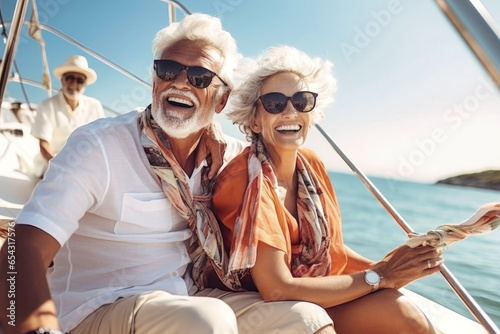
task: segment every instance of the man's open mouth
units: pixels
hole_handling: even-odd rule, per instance
[[[192,102],[188,100],[182,98],[174,97],[169,97],[166,99],[168,103],[176,107],[186,108],[190,108],[194,106]]]

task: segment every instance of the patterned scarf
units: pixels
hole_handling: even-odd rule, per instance
[[[291,269],[293,277],[320,276],[330,275],[331,260],[329,250],[331,239],[329,234],[328,223],[325,219],[321,199],[323,192],[319,187],[307,161],[298,152],[296,168],[298,181],[297,202],[298,219],[300,238],[300,244],[293,247]],[[251,144],[248,160],[248,167],[249,183],[240,207],[240,211],[235,223],[229,268],[228,274],[233,282],[238,282],[233,276],[244,276],[255,264],[258,240],[256,238],[256,226],[258,222],[259,202],[262,195],[263,179],[267,178],[273,185],[276,191],[278,185],[276,176],[268,159],[262,141],[260,137]]]
[[[193,196],[189,188],[186,175],[171,151],[169,141],[160,127],[151,116],[151,111],[149,106],[143,113],[138,115],[138,122],[141,135],[141,143],[151,166],[161,182],[162,189],[172,204],[177,210],[181,217],[188,220],[189,227],[193,233],[189,241],[188,251],[192,262],[191,267],[192,279],[200,290],[205,288],[207,283],[207,269],[213,268],[222,281],[227,270],[228,260],[224,250],[222,236],[216,219],[208,207],[212,196],[212,191],[215,184],[214,179],[209,180],[207,175],[210,168],[211,158],[207,157],[208,166],[202,170],[202,196]]]
[[[453,243],[464,239],[471,235],[482,234],[488,233],[494,230],[500,226],[500,202],[493,202],[482,205],[476,212],[476,213],[461,223],[456,225],[452,224],[439,225],[435,230],[428,231],[427,233],[409,233],[409,239],[406,244],[412,248],[422,245],[424,246],[429,245],[436,247],[442,247],[451,245]]]

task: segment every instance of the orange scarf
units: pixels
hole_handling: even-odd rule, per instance
[[[330,274],[331,261],[329,250],[331,239],[329,234],[328,223],[325,218],[321,202],[323,192],[315,178],[307,161],[298,153],[296,166],[298,179],[297,206],[300,237],[300,245],[292,250],[292,258],[291,269],[293,277],[312,276],[326,276]],[[228,277],[234,282],[238,282],[237,278],[243,276],[255,265],[258,241],[256,237],[255,223],[259,218],[257,216],[263,183],[263,179],[267,178],[277,190],[277,178],[267,157],[263,143],[260,137],[251,144],[248,163],[249,182],[234,227]]]

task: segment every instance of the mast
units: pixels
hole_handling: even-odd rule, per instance
[[[3,101],[5,92],[8,81],[9,74],[15,57],[15,53],[19,39],[26,11],[28,4],[28,0],[18,0],[16,4],[15,10],[13,15],[13,19],[6,46],[3,59],[0,65],[0,105]]]

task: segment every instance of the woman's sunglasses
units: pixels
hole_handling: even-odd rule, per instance
[[[313,110],[315,106],[316,102],[316,98],[319,94],[308,91],[299,91],[289,97],[281,93],[277,92],[273,92],[265,94],[259,97],[264,109],[268,112],[272,114],[277,114],[283,112],[286,108],[288,100],[290,100],[293,106],[297,111],[302,112],[309,112]]]
[[[176,79],[182,70],[186,70],[187,74],[187,79],[191,85],[197,88],[205,88],[209,86],[213,78],[214,77],[218,77],[223,84],[227,86],[226,82],[225,82],[215,73],[203,67],[197,66],[186,66],[177,62],[172,60],[162,59],[154,60],[154,69],[156,73],[159,78],[165,81],[172,81]]]

